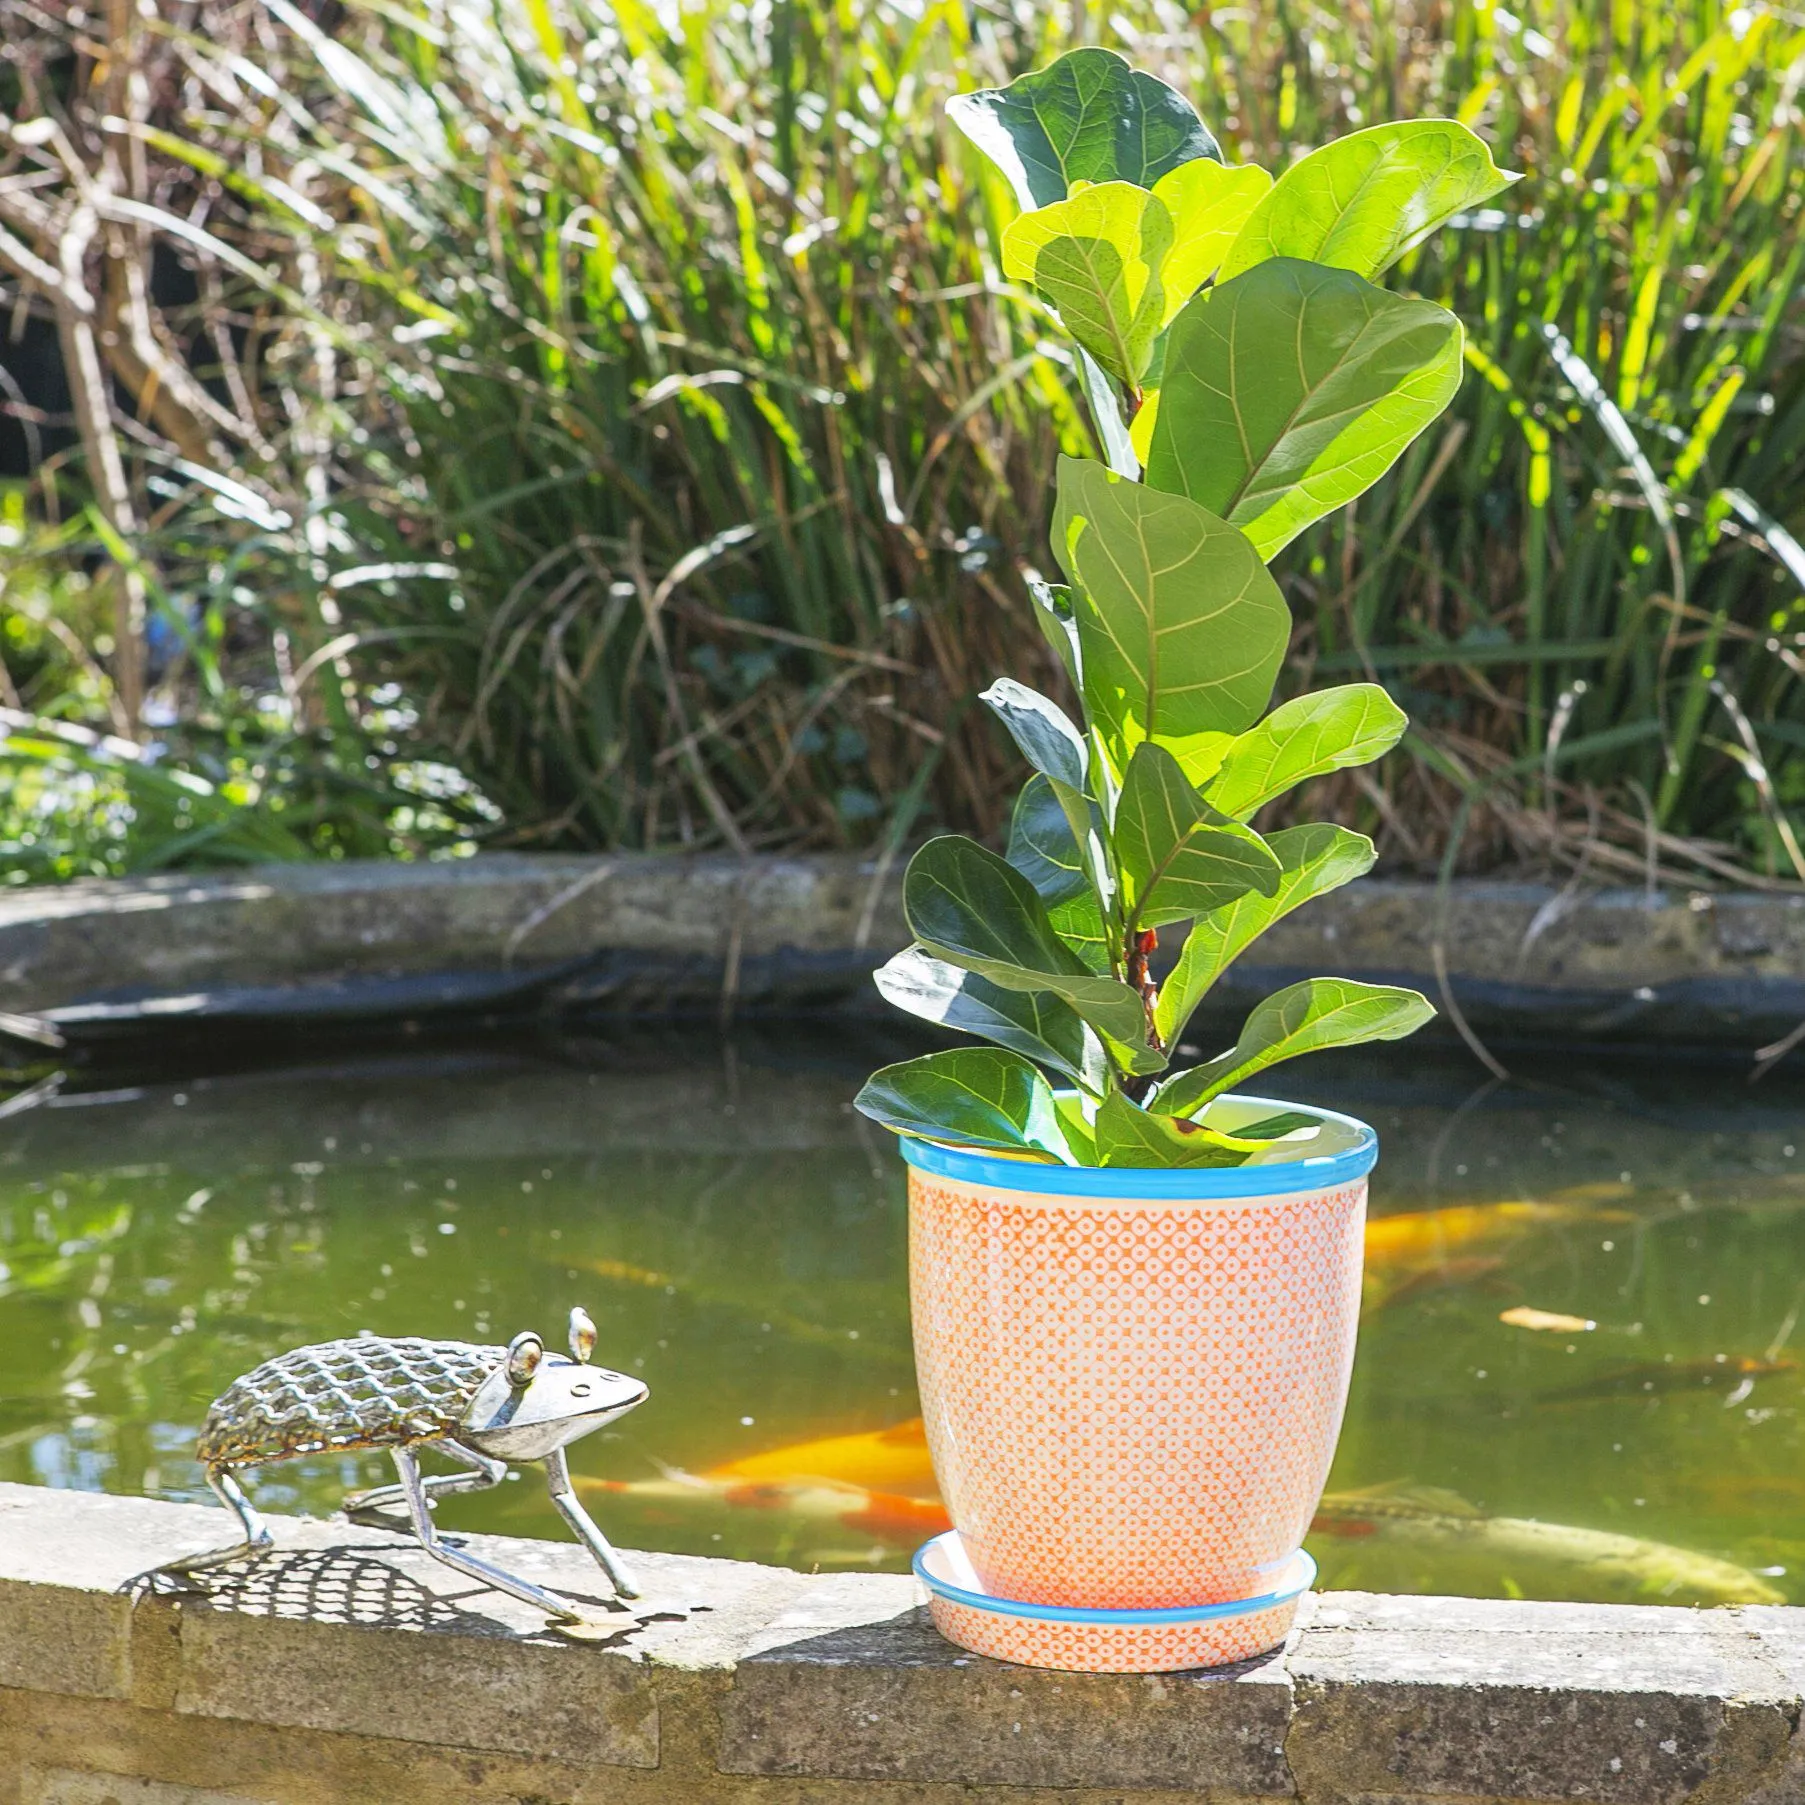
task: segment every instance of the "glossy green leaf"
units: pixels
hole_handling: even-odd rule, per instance
[[[1272,1065],[1313,1051],[1405,1037],[1434,1017],[1435,1010],[1421,994],[1411,990],[1334,978],[1318,978],[1295,984],[1268,997],[1250,1013],[1235,1047],[1213,1060],[1174,1076],[1156,1094],[1160,1112],[1187,1116],[1219,1094],[1231,1090]]]
[[[1154,339],[1167,323],[1168,311],[1160,273],[1173,243],[1173,221],[1164,204],[1148,190],[1123,181],[1084,186],[1066,199],[1018,216],[1005,230],[1001,245],[1004,274],[1031,284],[1058,309],[1064,327],[1110,376],[1137,387],[1151,357]]]
[[[1019,793],[1013,812],[1006,858],[1010,865],[1027,877],[1048,907],[1090,891],[1084,865],[1065,810],[1048,779],[1038,772]]]
[[[1159,272],[1164,305],[1164,324],[1169,324],[1190,296],[1217,271],[1251,213],[1272,185],[1272,176],[1256,165],[1230,166],[1202,159],[1188,162],[1159,179],[1152,192],[1170,216],[1172,241]]]
[[[1235,1132],[1238,1138],[1263,1143],[1283,1138],[1304,1129],[1319,1132],[1323,1125],[1321,1117],[1302,1111],[1281,1111],[1274,1114],[1239,1126]]]
[[[1213,911],[1252,890],[1269,896],[1276,891],[1281,875],[1279,860],[1259,835],[1219,814],[1188,781],[1173,756],[1155,742],[1143,742],[1132,754],[1115,812],[1114,837],[1125,912],[1132,928],[1147,928]]]
[[[1006,860],[1030,881],[1045,902],[1055,931],[1093,973],[1108,974],[1110,963],[1103,914],[1070,825],[1074,800],[1086,809],[1090,806],[1037,773],[1019,795],[1012,817]]]
[[[1059,937],[1033,884],[1004,860],[964,836],[945,836],[930,841],[914,855],[905,877],[903,906],[912,932],[930,953],[1012,990],[1049,991],[1065,1000],[1095,1029],[1129,1045],[1146,1045],[1145,1009],[1139,994],[1117,979],[1093,973],[1078,954]]]
[[[1362,682],[1308,694],[1284,703],[1231,744],[1208,791],[1208,802],[1227,817],[1246,821],[1264,804],[1311,777],[1372,762],[1395,746],[1408,724],[1408,718],[1379,685]]]
[[[1059,459],[1053,550],[1074,587],[1087,709],[1119,771],[1140,742],[1156,738],[1184,765],[1187,751],[1204,736],[1243,732],[1263,713],[1288,641],[1291,620],[1282,596],[1246,536],[1188,498],[1127,481],[1092,460]]]
[[[1457,212],[1479,204],[1519,178],[1496,167],[1488,147],[1466,126],[1454,120],[1430,119],[1377,125],[1322,146],[1287,169],[1253,212],[1223,264],[1224,281],[1270,257],[1298,258],[1375,277],[1418,241]]]
[[[1219,159],[1219,147],[1188,101],[1167,84],[1130,66],[1120,54],[1097,47],[1070,51],[1046,68],[1023,76],[1005,87],[958,96],[947,102],[947,115],[1009,179],[1024,210],[1064,199],[1074,181],[1127,182],[1148,188],[1172,169],[1197,158]]]
[[[1392,295],[1350,272],[1278,258],[1196,296],[1172,327],[1146,460],[1147,485],[1187,497],[1243,530],[1266,560],[1304,528],[1369,488],[1452,399],[1461,378],[1463,334],[1458,319],[1433,303]]]
[[[1012,678],[999,678],[979,697],[1001,720],[1022,753],[1035,770],[1076,791],[1084,790],[1087,780],[1087,749],[1081,732],[1055,703]]]
[[[1049,1084],[1032,1063],[1010,1051],[986,1048],[965,1048],[939,1052],[879,1069],[859,1092],[854,1104],[862,1113],[897,1132],[969,1146],[1019,1152],[1048,1162],[1075,1163],[1065,1138]]]
[[[1047,583],[1036,571],[1029,569],[1022,572],[1034,607],[1037,625],[1058,656],[1075,687],[1081,683],[1077,629],[1071,591],[1067,585]]]
[[[1047,1066],[1091,1090],[1098,1091],[1104,1082],[1101,1045],[1070,1006],[1048,993],[1010,991],[977,974],[936,959],[918,946],[897,954],[874,975],[877,988],[888,1001],[908,1013],[947,1028],[989,1040]]]
[[[1066,1141],[1078,1163],[1085,1166],[1096,1166],[1097,1160],[1093,1126],[1085,1114],[1083,1102],[1077,1095],[1069,1092],[1055,1092],[1055,1106]]]
[[[1107,1094],[1097,1109],[1094,1125],[1096,1158],[1098,1166],[1154,1168],[1219,1167],[1239,1165],[1264,1143],[1231,1137],[1196,1124],[1144,1110],[1118,1091]]]
[[[1156,1027],[1163,1045],[1176,1045],[1194,1011],[1223,972],[1264,931],[1299,906],[1364,874],[1374,864],[1374,846],[1367,837],[1335,825],[1317,824],[1284,829],[1267,836],[1267,844],[1281,865],[1278,887],[1270,897],[1252,893],[1194,921],[1173,969],[1161,987],[1155,1014]]]

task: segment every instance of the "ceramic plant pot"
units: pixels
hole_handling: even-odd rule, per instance
[[[912,1320],[927,1438],[942,1493],[975,1584],[996,1601],[1085,1611],[1165,1612],[1267,1600],[1283,1589],[1326,1480],[1344,1412],[1358,1320],[1367,1175],[1378,1154],[1373,1130],[1349,1118],[1313,1110],[1325,1123],[1308,1156],[1209,1170],[1080,1169],[1020,1162],[908,1139]],[[1225,1098],[1223,1126],[1295,1105]],[[1288,1628],[1296,1597],[1263,1615],[1276,1644]]]

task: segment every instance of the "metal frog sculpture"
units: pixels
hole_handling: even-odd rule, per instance
[[[168,1571],[192,1572],[271,1551],[274,1538],[235,1479],[245,1469],[311,1453],[388,1448],[400,1483],[347,1495],[343,1506],[351,1522],[413,1534],[434,1559],[547,1612],[566,1634],[587,1621],[571,1601],[489,1564],[437,1533],[429,1512],[434,1498],[497,1486],[515,1461],[543,1462],[553,1505],[603,1569],[620,1601],[641,1596],[635,1577],[574,1495],[564,1450],[570,1443],[626,1414],[650,1395],[642,1380],[590,1364],[597,1330],[580,1307],[570,1314],[570,1358],[548,1352],[536,1333],[518,1334],[507,1347],[368,1334],[293,1350],[263,1363],[233,1382],[211,1405],[196,1449],[210,1486],[244,1526],[243,1543],[173,1562]],[[416,1452],[427,1447],[470,1469],[458,1474],[423,1477]]]

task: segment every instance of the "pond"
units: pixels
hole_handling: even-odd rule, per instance
[[[585,1304],[600,1328],[599,1359],[647,1377],[651,1401],[572,1452],[588,1505],[620,1543],[829,1568],[898,1568],[938,1522],[915,1396],[906,1295],[904,1170],[888,1138],[850,1109],[862,1073],[900,1051],[847,1030],[792,1029],[414,1052],[192,1078],[95,1076],[0,1122],[0,1479],[184,1499],[207,1497],[191,1449],[208,1401],[237,1374],[279,1349],[364,1330],[499,1342],[530,1326],[558,1345],[570,1305]],[[1486,1086],[1461,1055],[1334,1056],[1266,1087],[1364,1115],[1381,1131],[1361,1342],[1346,1432],[1311,1544],[1327,1587],[1674,1603],[1805,1599],[1805,1090],[1796,1078],[1530,1060],[1527,1083]],[[381,1456],[313,1458],[263,1470],[250,1489],[267,1509],[329,1513],[345,1488],[387,1478]],[[445,1526],[562,1536],[533,1469],[493,1493],[446,1501]]]

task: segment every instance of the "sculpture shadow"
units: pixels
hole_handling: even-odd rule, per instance
[[[235,1614],[315,1623],[459,1633],[518,1639],[519,1632],[460,1606],[460,1596],[438,1594],[375,1553],[355,1547],[285,1550],[193,1573],[173,1574],[155,1567],[126,1581],[119,1590],[131,1595],[182,1598]],[[494,1597],[486,1588],[472,1587],[469,1597]]]

